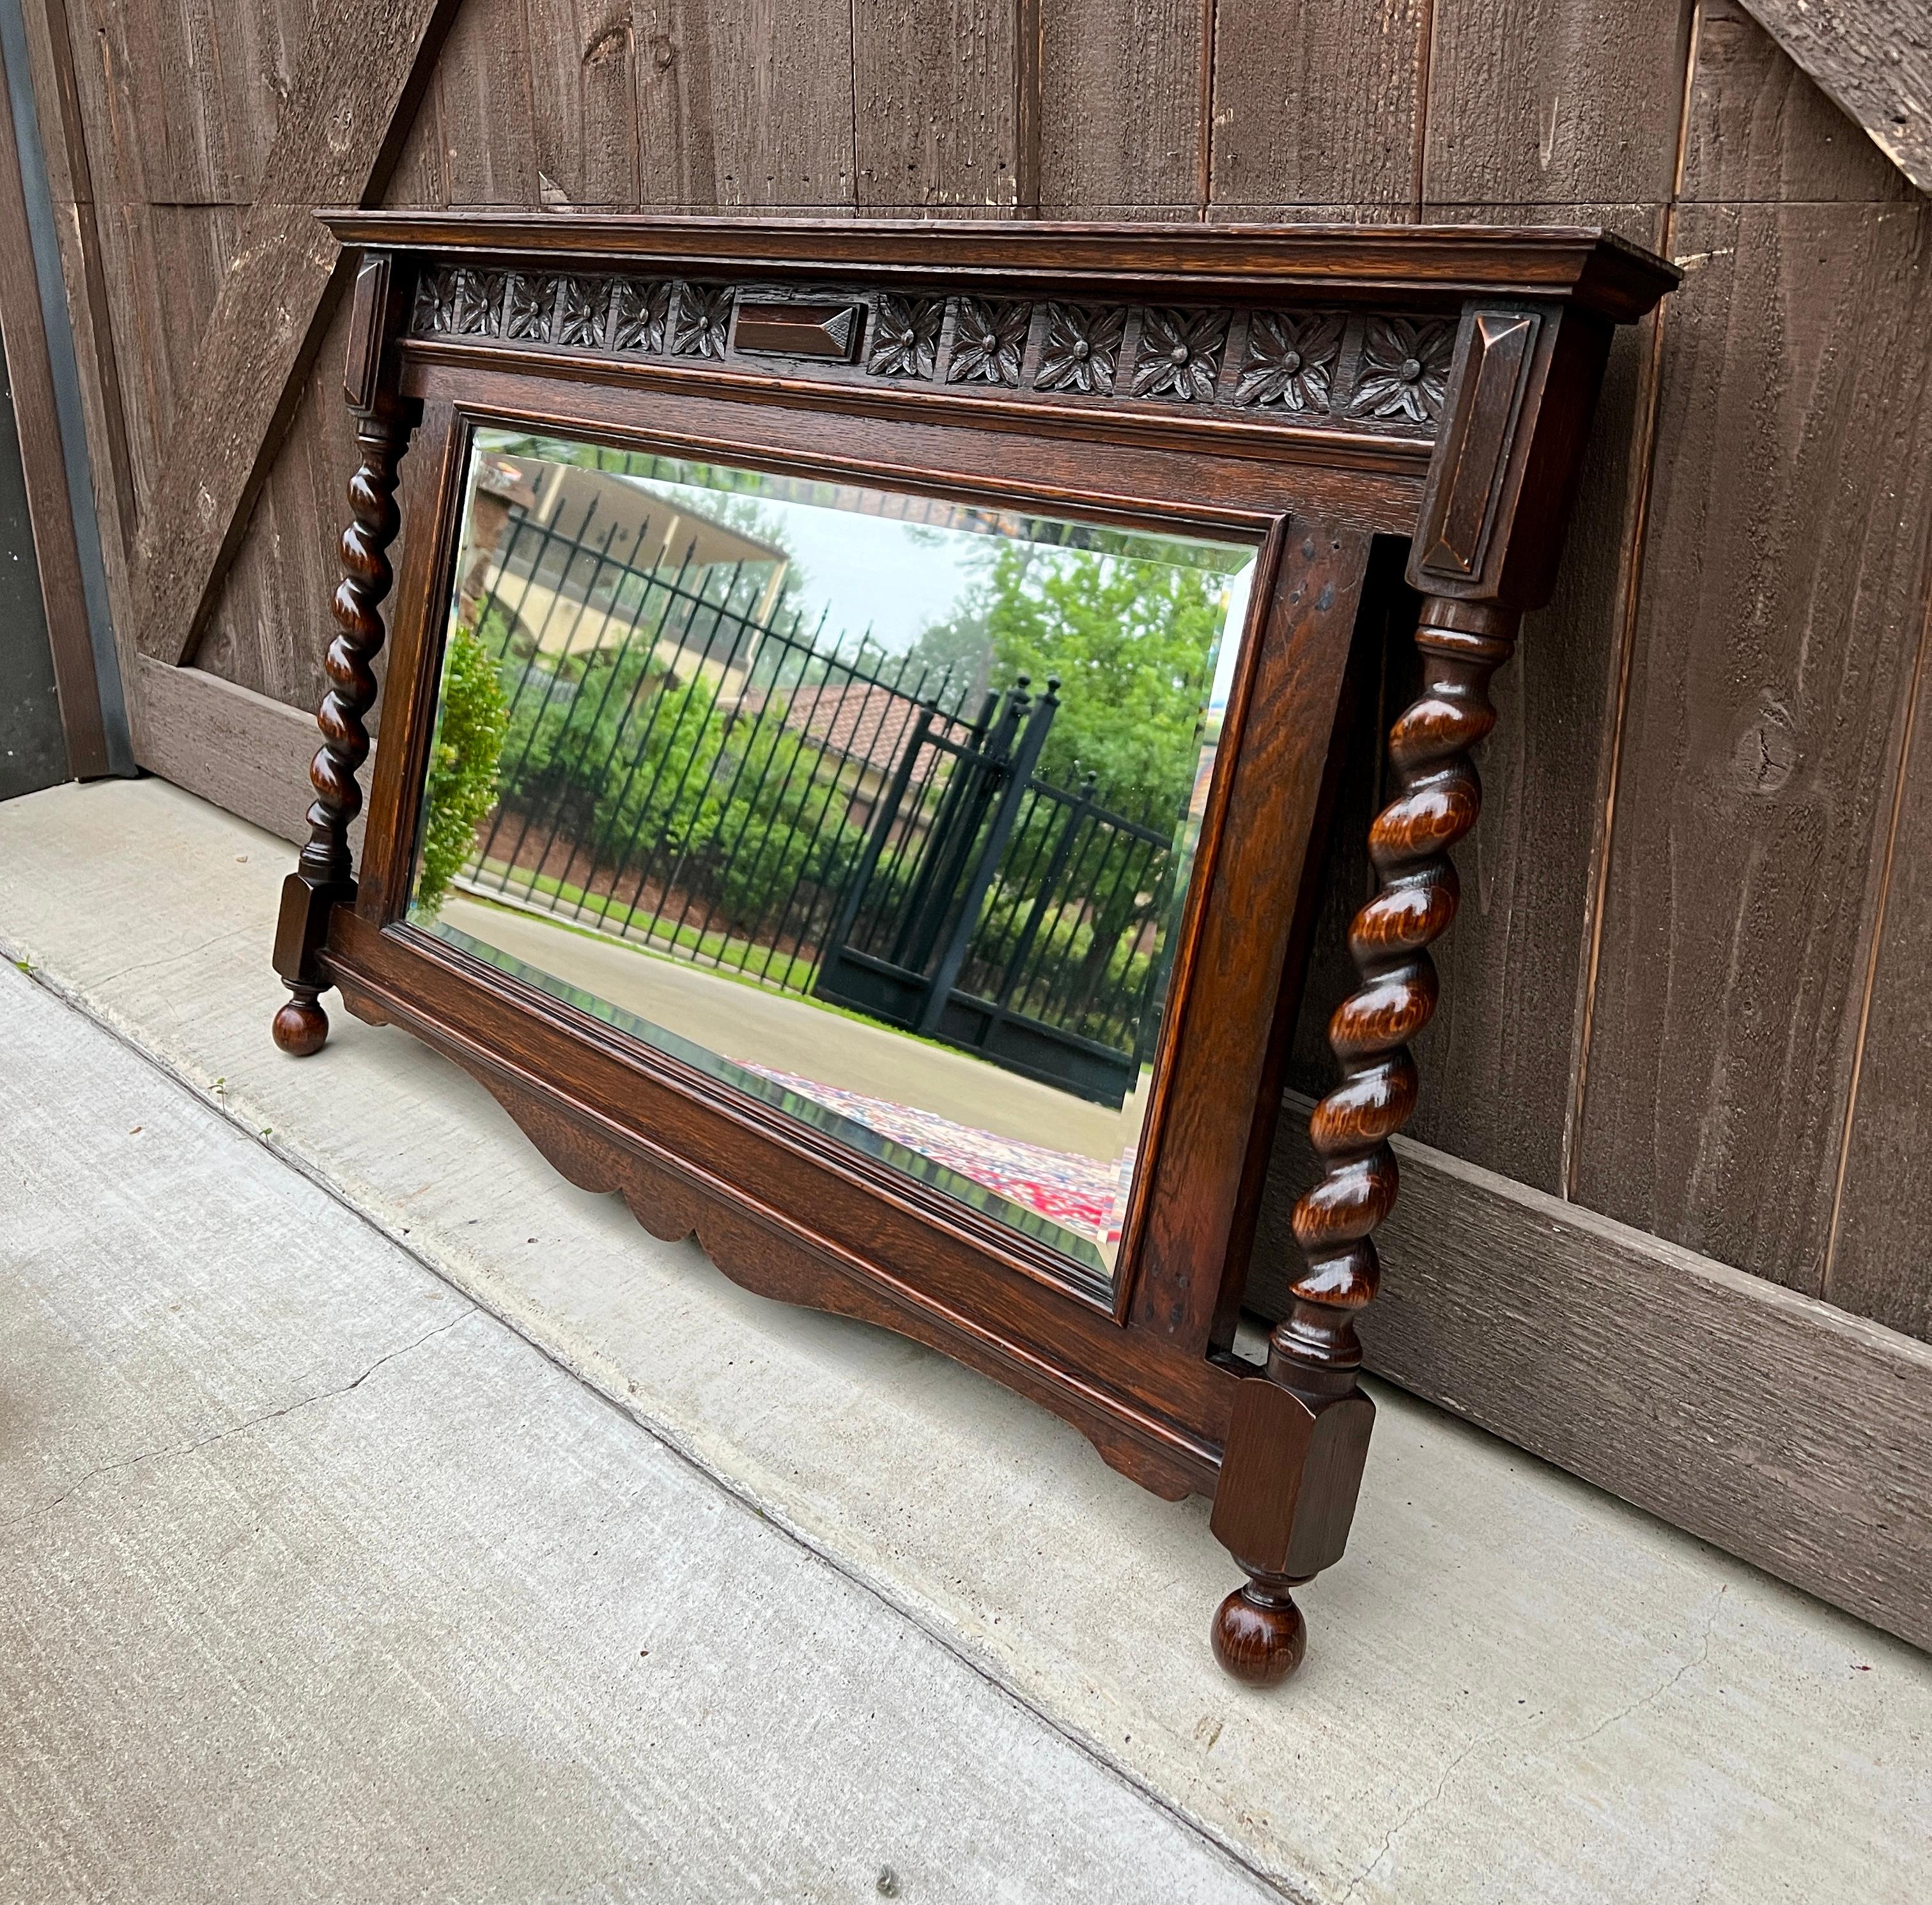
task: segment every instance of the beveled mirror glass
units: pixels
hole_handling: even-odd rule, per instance
[[[1172,962],[1253,574],[1253,547],[484,430],[474,438],[412,884],[412,922],[718,1081],[1046,1244],[1078,1281],[1111,1278],[1142,1139]]]

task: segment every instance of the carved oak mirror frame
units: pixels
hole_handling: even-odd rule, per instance
[[[619,1193],[654,1234],[697,1237],[724,1272],[758,1292],[878,1322],[938,1347],[1058,1412],[1120,1471],[1167,1498],[1209,1493],[1214,1529],[1248,1576],[1216,1615],[1215,1651],[1231,1672],[1268,1682],[1299,1662],[1306,1630],[1289,1593],[1342,1554],[1372,1424],[1353,1319],[1377,1288],[1372,1232],[1396,1194],[1390,1137],[1414,1103],[1412,1040],[1432,1016],[1438,983],[1426,948],[1450,923],[1458,890],[1446,850],[1475,823],[1480,788],[1468,754],[1494,722],[1486,684],[1510,653],[1520,615],[1547,600],[1612,326],[1641,316],[1675,281],[1663,263],[1598,231],[1054,226],[350,213],[328,216],[336,238],[359,254],[346,382],[364,458],[353,476],[308,843],[286,885],[274,964],[292,992],[274,1027],[284,1051],[312,1054],[327,1035],[319,994],[334,986],[359,1018],[406,1026],[478,1077],[573,1183]],[[1246,537],[1262,551],[1162,1034],[1147,1141],[1111,1292],[1055,1280],[1016,1240],[407,922],[406,903],[472,429],[482,423],[982,501]],[[1262,1366],[1233,1348],[1253,1216],[1279,1100],[1279,1057],[1297,1000],[1350,644],[1376,536],[1408,538],[1425,685],[1390,741],[1400,792],[1372,835],[1381,886],[1351,935],[1363,982],[1330,1027],[1342,1078],[1313,1117],[1324,1174],[1294,1214],[1304,1263]],[[350,849],[396,534],[398,463],[414,440],[434,488],[407,536],[370,822],[359,872]]]

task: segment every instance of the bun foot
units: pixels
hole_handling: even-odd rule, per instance
[[[278,1010],[272,1023],[272,1033],[275,1044],[284,1052],[298,1058],[310,1056],[322,1048],[329,1030],[328,1017],[316,997],[292,997]]]
[[[1306,1630],[1303,1615],[1288,1593],[1272,1592],[1249,1584],[1228,1594],[1218,1609],[1212,1628],[1212,1645],[1217,1660],[1233,1678],[1253,1686],[1272,1686],[1286,1678],[1300,1666],[1306,1651]]]

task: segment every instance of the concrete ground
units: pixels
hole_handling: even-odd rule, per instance
[[[1301,1675],[1270,1694],[1235,1688],[1208,1656],[1207,1617],[1234,1578],[1198,1502],[1165,1504],[1111,1473],[1070,1430],[944,1359],[866,1327],[763,1303],[550,1172],[483,1091],[404,1034],[347,1018],[316,1060],[281,1059],[266,1032],[279,992],[266,958],[287,847],[154,782],[62,789],[0,806],[0,939],[38,983],[2,974],[0,1408],[0,1898],[838,1898],[873,1896],[884,1865],[906,1898],[1289,1898],[1345,1901],[1898,1902],[1932,1896],[1932,1662],[1441,1413],[1388,1393],[1348,1557],[1306,1593],[1312,1650]]]
[[[12,1825],[0,1850],[0,1894],[10,1900],[857,1900],[890,1870],[909,1900],[1093,1894],[1154,1904],[1270,1896],[1236,1861],[845,1574],[786,1534],[128,1048],[10,970],[0,975],[9,1193],[1,1210],[0,1600],[8,1638],[0,1676],[0,1768]]]

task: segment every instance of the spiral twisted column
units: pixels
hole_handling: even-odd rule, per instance
[[[362,807],[363,795],[357,777],[372,745],[364,718],[377,697],[372,664],[387,635],[380,607],[394,584],[388,551],[398,532],[398,470],[410,438],[409,423],[394,405],[381,405],[361,418],[357,434],[363,458],[347,484],[352,519],[340,543],[344,575],[331,602],[338,632],[325,657],[329,686],[316,715],[323,742],[310,763],[310,779],[316,796],[306,814],[310,832],[284,890],[283,922],[275,961],[292,995],[277,1013],[272,1028],[278,1047],[302,1057],[318,1050],[327,1038],[328,1020],[318,999],[326,983],[315,962],[331,905],[353,901],[355,886],[348,830]]]
[[[1372,1234],[1395,1203],[1399,1172],[1389,1140],[1413,1112],[1418,1077],[1409,1044],[1433,1016],[1440,986],[1428,949],[1450,926],[1460,892],[1448,850],[1472,830],[1480,811],[1480,783],[1469,754],[1496,724],[1487,685],[1514,651],[1518,614],[1490,604],[1426,598],[1415,635],[1425,661],[1424,689],[1392,728],[1389,752],[1400,790],[1372,823],[1370,851],[1380,888],[1353,920],[1349,944],[1362,982],[1332,1016],[1329,1040],[1341,1066],[1341,1082],[1317,1105],[1310,1128],[1324,1174],[1297,1204],[1292,1221],[1304,1263],[1292,1286],[1289,1310],[1270,1335],[1267,1374],[1292,1399],[1281,1407],[1295,1412],[1285,1432],[1301,1450],[1303,1482],[1289,1531],[1264,1564],[1236,1550],[1250,1578],[1221,1605],[1213,1631],[1216,1652],[1231,1673],[1259,1684],[1282,1679],[1300,1663],[1306,1628],[1289,1592],[1340,1556],[1366,1451],[1372,1407],[1356,1385],[1362,1355],[1354,1319],[1378,1292],[1380,1270]]]
[[[1490,733],[1497,717],[1486,693],[1492,675],[1514,653],[1516,615],[1502,609],[1432,598],[1424,602],[1415,640],[1425,659],[1424,689],[1392,728],[1389,749],[1400,791],[1372,823],[1370,854],[1381,888],[1352,922],[1349,946],[1363,982],[1334,1012],[1328,1033],[1342,1078],[1314,1110],[1310,1132],[1324,1176],[1297,1202],[1292,1225],[1304,1265],[1291,1287],[1292,1306],[1270,1339],[1270,1372],[1292,1387],[1357,1368],[1361,1357],[1354,1319],[1378,1292],[1380,1268],[1372,1235],[1394,1204],[1399,1173],[1388,1141],[1414,1111],[1419,1080],[1409,1044],[1434,1016],[1440,984],[1428,947],[1448,930],[1456,912],[1460,888],[1448,851],[1474,828],[1480,812],[1481,785],[1469,752]]]

